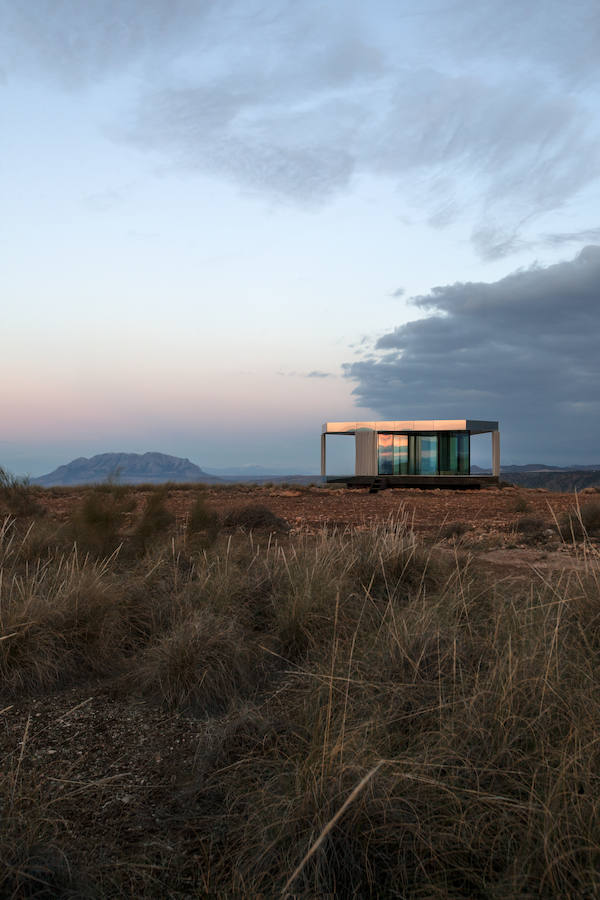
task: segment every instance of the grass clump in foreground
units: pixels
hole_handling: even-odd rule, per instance
[[[553,897],[595,896],[600,890],[600,694],[597,675],[600,652],[600,576],[598,560],[588,556],[587,566],[554,577],[499,581],[457,554],[452,561],[418,542],[404,518],[371,527],[296,536],[279,545],[272,535],[237,532],[219,536],[211,547],[189,548],[189,542],[164,530],[146,553],[116,570],[117,556],[99,560],[51,548],[37,567],[22,557],[23,539],[14,523],[5,524],[0,557],[0,707],[8,735],[11,716],[45,691],[44,704],[59,703],[53,688],[81,685],[80,703],[95,704],[90,676],[110,686],[109,698],[92,709],[92,746],[85,749],[86,731],[63,714],[36,731],[36,719],[21,718],[12,745],[5,738],[0,783],[0,895],[67,896],[77,881],[84,896],[169,896],[203,894],[238,896]],[[64,772],[44,756],[44,734],[66,741]],[[109,731],[101,767],[91,774],[86,761],[104,727]],[[151,734],[147,759],[139,754],[146,716]],[[121,710],[125,744],[112,749],[119,723],[114,710]],[[191,751],[184,758],[174,751],[186,738]]]
[[[575,506],[564,515],[560,522],[560,533],[565,541],[581,540],[587,537],[593,537],[600,536],[600,500],[594,498],[583,503],[577,502]]]
[[[31,485],[28,478],[22,478],[15,476],[0,466],[0,516],[10,515],[17,517],[27,517],[43,515],[45,511],[36,496],[40,489]]]

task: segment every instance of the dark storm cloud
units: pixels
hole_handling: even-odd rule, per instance
[[[487,3],[379,0],[367,6],[346,0],[324,4],[309,0],[299,5],[283,0],[224,0],[218,5],[202,0],[39,0],[34,4],[0,0],[0,62],[10,70],[45,71],[69,86],[96,85],[119,74],[133,79],[135,99],[113,134],[140,147],[160,152],[171,165],[218,175],[271,196],[315,205],[347,189],[358,176],[382,176],[392,181],[432,227],[446,227],[464,214],[474,222],[473,245],[484,258],[499,258],[523,248],[523,229],[539,215],[558,209],[596,181],[600,167],[600,145],[595,92],[600,74],[600,8],[596,0],[582,0],[567,7],[557,0],[491,0]]]
[[[570,262],[518,271],[494,283],[460,283],[435,288],[427,295],[414,298],[414,303],[428,315],[380,337],[375,346],[376,356],[346,365],[346,375],[358,383],[354,391],[360,405],[374,409],[384,418],[469,418],[500,419],[508,456],[523,463],[541,455],[551,463],[600,462],[600,354],[597,343],[600,330],[600,246],[588,246]]]

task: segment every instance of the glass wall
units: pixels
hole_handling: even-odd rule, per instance
[[[438,474],[438,435],[416,435],[416,474],[430,475],[434,475]]]
[[[408,474],[408,436],[402,434],[380,433],[378,436],[378,470],[379,474],[388,475]]]
[[[468,432],[441,432],[434,434],[422,434],[416,433],[402,434],[382,433],[378,434],[378,473],[384,475],[403,475],[470,474],[470,440]]]
[[[458,474],[470,475],[470,435],[466,432],[456,434],[458,446],[457,454],[458,460]]]
[[[391,475],[395,474],[393,464],[393,441],[394,435],[390,434],[380,434],[378,436],[378,470],[379,474],[387,475]]]
[[[408,435],[396,434],[393,436],[394,458],[394,474],[402,475],[408,473]]]

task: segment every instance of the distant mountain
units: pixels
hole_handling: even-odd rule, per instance
[[[600,465],[597,470],[588,469],[582,470],[559,470],[508,472],[503,469],[502,474],[502,479],[513,484],[529,488],[544,488],[548,490],[560,492],[569,492],[580,491],[588,487],[600,487]]]
[[[197,482],[212,483],[221,482],[221,479],[207,473],[188,459],[155,452],[148,452],[143,454],[131,453],[105,453],[88,458],[80,457],[48,474],[31,479],[31,483],[45,486],[93,484],[113,479],[117,482],[130,484],[176,482]]]
[[[587,487],[600,487],[600,464],[563,467],[553,466],[542,464],[528,464],[524,465],[515,465],[501,466],[501,480],[517,485],[530,488],[544,488],[548,490],[559,492],[567,492],[580,491]],[[470,470],[474,474],[491,474],[491,469],[472,465]]]
[[[501,474],[524,473],[570,472],[596,471],[600,471],[600,464],[573,465],[564,467],[541,464],[527,464],[523,465],[501,465]],[[471,473],[478,474],[491,473],[491,468],[482,468],[474,464],[471,467]]]

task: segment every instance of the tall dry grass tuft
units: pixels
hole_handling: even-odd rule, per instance
[[[135,667],[134,674],[136,685],[144,695],[156,697],[169,708],[205,715],[224,711],[256,684],[261,667],[261,653],[249,640],[234,620],[217,616],[204,608],[184,616],[154,645],[146,650]]]
[[[210,508],[202,495],[198,495],[190,511],[187,523],[186,534],[189,544],[193,547],[205,548],[212,546],[215,542],[219,533],[220,527],[220,523],[218,515],[215,510]]]
[[[600,535],[600,500],[592,499],[580,504],[578,497],[575,506],[562,516],[559,525],[561,535],[565,541],[578,541],[590,537],[596,537]]]
[[[44,515],[45,510],[39,501],[39,495],[40,489],[31,485],[28,478],[20,478],[13,475],[0,466],[0,516],[27,517]]]
[[[87,492],[79,508],[75,513],[68,534],[83,552],[91,553],[101,558],[113,554],[123,542],[123,528],[129,515],[135,507],[135,499],[127,486],[108,483],[98,486]]]
[[[148,579],[132,571],[126,580],[116,569],[117,552],[104,559],[82,555],[76,545],[66,552],[60,543],[33,563],[31,559],[32,530],[21,536],[11,520],[5,520],[0,532],[0,696],[13,696],[25,692],[43,691],[93,676],[112,677],[126,668],[131,655],[150,640],[156,629],[163,628],[173,615],[171,598],[164,600],[164,578],[157,567]]]
[[[167,489],[153,489],[147,500],[141,517],[135,528],[133,535],[133,541],[142,552],[148,550],[153,544],[162,539],[167,531],[171,528],[175,521],[175,516],[166,508],[166,501],[168,494]]]

